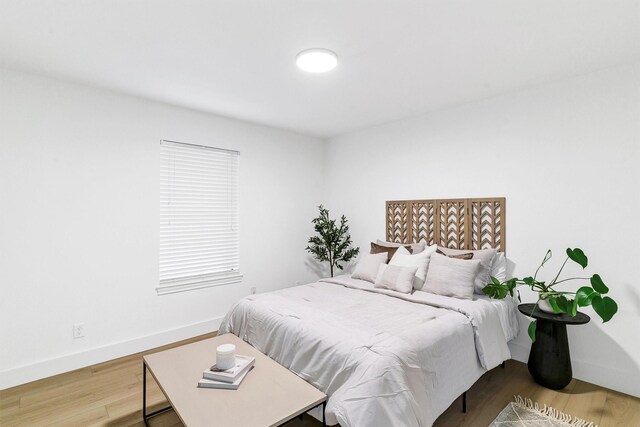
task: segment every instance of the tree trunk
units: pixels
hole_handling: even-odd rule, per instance
[[[333,258],[333,254],[330,250],[329,252],[329,256],[330,272],[330,277],[334,277],[333,272],[334,265]]]

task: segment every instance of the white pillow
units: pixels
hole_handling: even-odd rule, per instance
[[[414,289],[418,290],[422,289],[427,275],[427,271],[429,267],[429,261],[431,256],[437,249],[437,245],[433,245],[428,247],[423,251],[417,254],[411,254],[403,247],[399,247],[392,258],[389,262],[390,265],[409,267],[417,267],[414,280],[413,287]]]
[[[507,260],[505,255],[503,252],[499,252],[495,256],[491,267],[490,276],[496,277],[501,283],[507,281]]]
[[[412,291],[413,283],[417,267],[406,267],[384,264],[380,264],[374,287],[377,288],[383,288],[405,293],[409,293]]]
[[[497,254],[497,249],[489,248],[491,249],[471,250],[466,250],[452,249],[444,247],[438,247],[445,255],[455,255],[467,253],[473,253],[473,260],[480,260],[481,264],[481,269],[476,279],[474,289],[476,293],[483,294],[482,290],[489,282],[490,284],[491,269],[493,262]]]
[[[375,254],[363,254],[357,264],[351,277],[355,279],[362,279],[373,283],[376,278],[380,264],[386,264],[388,254],[385,252]]]
[[[434,294],[453,297],[461,299],[472,299],[474,291],[474,282],[480,270],[481,264],[481,260],[464,260],[452,258],[442,255],[436,253],[432,255],[423,291],[429,292]]]
[[[421,252],[425,250],[426,244],[423,242],[407,244],[403,244],[399,243],[376,240],[376,244],[381,246],[392,247],[398,247],[403,246],[410,245],[413,254],[421,253]]]

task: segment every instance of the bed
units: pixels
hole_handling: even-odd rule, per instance
[[[429,426],[458,397],[472,386],[482,374],[511,357],[507,343],[518,335],[517,308],[514,299],[492,300],[481,294],[465,300],[418,291],[403,293],[374,287],[372,283],[346,275],[277,291],[249,296],[239,301],[229,312],[221,324],[219,333],[232,332],[330,396],[325,410],[328,425],[339,424],[344,427],[357,426]],[[405,226],[394,228],[392,220],[403,221],[388,206],[398,206],[398,202],[387,202],[387,238],[392,237],[397,230],[406,230],[406,243],[414,232],[433,229],[417,221],[405,220]],[[492,201],[491,207],[504,230],[504,201],[497,212]],[[503,235],[499,231],[491,244],[503,244]],[[462,206],[472,213],[471,199],[463,199]],[[440,211],[439,201],[435,201],[433,212],[449,212],[446,206]],[[414,201],[405,201],[405,212],[412,212]],[[464,239],[456,241],[459,248],[470,245]],[[422,215],[422,221],[438,222],[429,215]],[[433,234],[437,240],[439,234],[436,229]],[[454,233],[448,233],[449,238],[455,238]]]

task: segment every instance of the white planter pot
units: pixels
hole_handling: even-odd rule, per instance
[[[553,309],[549,302],[548,302],[546,298],[543,299],[542,297],[538,300],[537,304],[539,309],[544,312],[552,314],[556,314]]]

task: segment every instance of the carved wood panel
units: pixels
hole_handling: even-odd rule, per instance
[[[500,248],[504,247],[505,239],[504,221],[505,205],[504,201],[498,201],[490,199],[484,200],[471,200],[470,205],[472,222],[471,227],[471,245],[470,249]]]
[[[496,248],[502,252],[506,252],[506,231],[505,227],[506,205],[506,198],[475,198],[471,199],[445,199],[423,200],[388,201],[386,205],[386,228],[387,240],[399,243],[411,243],[423,241],[429,245],[436,244],[450,248],[463,249],[473,249]]]
[[[402,202],[387,202],[386,211],[387,221],[386,230],[387,238],[386,236],[387,241],[401,243],[408,241],[408,208],[406,203]]]
[[[435,204],[433,200],[424,200],[420,201],[413,201],[411,204],[409,229],[411,230],[412,241],[417,243],[422,241],[431,246],[436,240],[436,232],[437,230],[435,218]]]
[[[452,199],[450,200],[442,200],[438,201],[438,207],[437,214],[439,218],[439,231],[438,245],[453,249],[462,248],[467,249],[468,231],[467,233],[468,223],[467,207],[465,199]]]

